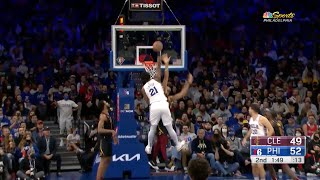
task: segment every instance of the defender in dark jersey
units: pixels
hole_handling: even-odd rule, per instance
[[[100,101],[99,104],[99,109],[101,113],[99,117],[98,130],[98,136],[100,143],[100,156],[101,158],[97,173],[96,180],[100,180],[104,179],[104,175],[111,161],[112,151],[112,140],[117,145],[116,132],[113,128],[113,126],[112,121],[110,117],[109,112],[110,105],[105,101]]]
[[[284,133],[283,126],[282,122],[278,120],[276,116],[277,116],[275,112],[268,109],[267,109],[265,113],[265,114],[267,118],[270,122],[274,129],[274,136],[284,136]],[[299,179],[293,171],[291,170],[289,165],[287,164],[281,164],[281,168],[288,176],[294,180],[299,180]],[[271,164],[268,164],[267,166],[270,172],[271,176],[273,180],[276,180],[277,178],[276,172],[274,168],[275,165]]]

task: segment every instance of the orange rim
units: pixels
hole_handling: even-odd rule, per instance
[[[144,66],[145,66],[149,67],[154,65],[155,63],[152,61],[145,61],[143,62]]]

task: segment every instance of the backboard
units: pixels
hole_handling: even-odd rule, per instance
[[[162,54],[167,53],[171,58],[169,66],[169,69],[173,71],[183,71],[187,69],[187,54],[185,44],[186,44],[185,31],[185,26],[179,25],[175,26],[171,25],[113,25],[112,28],[112,50],[110,53],[110,68],[115,71],[143,71],[144,69],[142,62],[146,60],[151,60],[156,61],[158,56]],[[157,40],[161,40],[164,46],[164,47],[161,53],[155,53],[152,48],[153,43]]]

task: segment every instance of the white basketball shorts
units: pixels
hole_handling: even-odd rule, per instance
[[[169,103],[166,101],[158,101],[160,102],[155,102],[150,105],[150,121],[151,125],[158,125],[159,121],[162,120],[164,126],[170,125],[172,124],[172,120],[171,113],[169,107]]]

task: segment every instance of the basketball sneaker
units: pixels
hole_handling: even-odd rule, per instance
[[[159,168],[155,162],[151,160],[151,161],[148,162],[148,163],[153,169],[158,170],[159,170]]]
[[[149,146],[147,146],[145,147],[145,151],[147,154],[151,154],[152,150],[153,149]]]
[[[178,152],[181,151],[182,147],[185,145],[185,141],[184,140],[180,142],[176,145],[176,148]]]
[[[175,166],[174,165],[170,167],[166,166],[165,169],[166,171],[171,172],[175,171]]]

